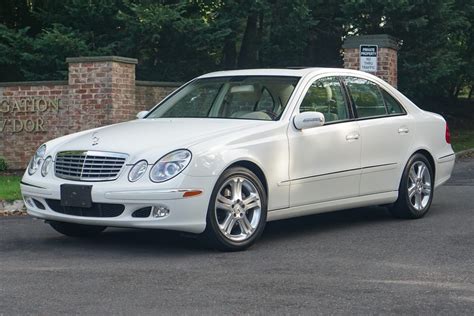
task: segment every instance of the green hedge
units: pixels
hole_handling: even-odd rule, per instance
[[[4,158],[2,157],[0,157],[0,172],[5,171],[6,171],[8,166]]]

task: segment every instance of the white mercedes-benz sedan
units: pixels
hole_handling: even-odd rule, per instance
[[[220,250],[242,250],[254,243],[262,233],[267,221],[351,208],[385,204],[395,216],[403,218],[420,218],[429,211],[435,188],[449,179],[455,159],[446,122],[440,115],[421,110],[397,90],[379,78],[366,73],[344,69],[309,68],[304,69],[267,69],[224,71],[203,75],[182,86],[148,112],[140,112],[136,120],[98,128],[58,138],[41,145],[31,160],[22,180],[21,189],[28,212],[33,217],[44,219],[57,231],[69,236],[89,236],[101,233],[107,226],[177,230],[201,235]]]

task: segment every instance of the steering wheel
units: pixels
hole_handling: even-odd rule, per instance
[[[273,120],[277,119],[279,115],[276,113],[269,110],[263,110],[259,111],[262,112],[266,114]]]

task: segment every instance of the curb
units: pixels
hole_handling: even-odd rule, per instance
[[[0,211],[0,217],[20,216],[26,216],[28,215],[26,211],[24,210],[16,210],[14,211]]]
[[[25,206],[23,201],[21,200],[16,200],[12,202],[0,201],[0,217],[13,216],[26,216],[27,214]]]
[[[469,149],[458,152],[455,154],[456,158],[463,158],[468,157],[466,158],[473,157],[474,157],[474,148],[470,148],[472,149]]]

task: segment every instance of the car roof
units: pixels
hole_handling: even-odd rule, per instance
[[[219,71],[206,74],[199,77],[200,78],[225,77],[223,76],[286,76],[303,77],[307,75],[315,75],[329,72],[334,73],[345,73],[364,74],[359,71],[342,68],[311,67],[307,68],[272,68],[250,69]]]

